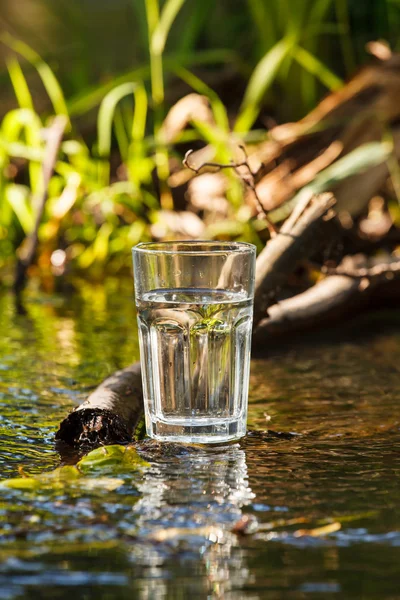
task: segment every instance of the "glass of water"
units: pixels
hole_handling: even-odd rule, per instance
[[[209,443],[222,442],[243,437],[246,431],[255,266],[255,246],[246,243],[211,241],[179,241],[158,243],[142,243],[133,248],[135,291],[138,319],[144,400],[147,434],[154,439],[184,442]]]

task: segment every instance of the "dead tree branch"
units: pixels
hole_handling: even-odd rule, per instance
[[[260,322],[253,335],[253,342],[256,347],[261,347],[269,337],[282,337],[286,335],[319,327],[325,324],[332,324],[343,318],[348,318],[357,311],[372,306],[377,295],[381,296],[381,291],[385,290],[389,299],[392,291],[398,292],[400,279],[400,259],[393,259],[387,262],[361,268],[346,266],[345,262],[352,263],[351,257],[335,270],[335,274],[330,275],[304,292],[272,306],[268,309],[268,317]]]
[[[299,261],[309,257],[317,250],[326,239],[328,231],[332,229],[332,220],[333,214],[331,210],[335,204],[335,197],[331,194],[324,194],[312,198],[308,197],[296,207],[292,214],[282,227],[279,233],[275,238],[270,240],[257,258],[254,306],[254,326],[258,325],[259,321],[265,317],[267,309],[273,302],[276,293],[286,281],[288,277],[294,270]]]
[[[217,172],[226,169],[233,169],[241,180],[253,193],[258,209],[259,217],[266,220],[271,237],[273,237],[277,234],[277,230],[264,207],[258,195],[257,188],[256,190],[255,175],[250,166],[245,146],[239,145],[244,155],[244,160],[240,162],[236,162],[232,161],[228,164],[213,162],[204,162],[197,167],[189,163],[189,158],[192,154],[193,150],[187,151],[183,160],[183,165],[198,175],[204,168],[213,168]],[[246,175],[239,171],[240,168],[245,168],[247,171]]]

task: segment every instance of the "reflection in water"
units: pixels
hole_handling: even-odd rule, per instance
[[[391,600],[399,597],[400,529],[400,327],[394,330],[396,315],[392,314],[361,329],[370,336],[359,338],[360,329],[347,339],[329,343],[291,348],[291,352],[252,361],[248,427],[297,433],[291,438],[250,434],[237,445],[208,449],[174,447],[144,442],[140,451],[149,464],[146,471],[110,470],[109,475],[123,478],[124,486],[106,493],[101,489],[69,490],[56,489],[36,494],[2,490],[0,497],[0,598],[43,600],[103,600],[224,598],[229,599],[318,600],[333,597],[350,599]],[[59,422],[103,377],[139,357],[131,282],[117,278],[96,287],[83,283],[74,297],[46,296],[28,291],[28,316],[15,315],[11,295],[0,294],[0,474],[4,477],[17,475],[21,464],[27,473],[40,473],[58,465],[53,436]],[[243,511],[256,516],[261,528],[253,535],[235,537],[229,532]],[[323,536],[298,535],[298,530],[317,529],[335,521],[342,529]],[[266,426],[266,412],[273,420]]]
[[[149,538],[155,542],[144,547],[140,545],[132,547],[132,558],[141,575],[139,583],[141,599],[175,597],[179,588],[179,597],[186,598],[194,592],[202,597],[223,598],[232,597],[232,590],[241,588],[249,577],[242,551],[237,544],[237,537],[231,533],[232,527],[242,516],[242,507],[250,503],[255,496],[249,487],[245,453],[237,444],[228,446],[209,448],[193,448],[177,455],[154,460],[138,486],[142,496],[133,509],[138,518],[136,522],[138,539]],[[198,577],[183,577],[182,566],[190,570],[190,561]],[[169,573],[169,577],[165,577],[165,568]]]

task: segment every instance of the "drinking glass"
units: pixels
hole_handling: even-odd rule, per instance
[[[138,320],[145,414],[147,435],[158,440],[205,443],[223,442],[245,436],[246,430],[255,268],[255,246],[246,243],[211,241],[179,241],[158,243],[141,243],[133,248],[135,291]]]

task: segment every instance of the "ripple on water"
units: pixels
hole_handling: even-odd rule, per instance
[[[0,598],[41,597],[69,598],[71,591],[81,598],[175,598],[179,597],[313,599],[336,595],[344,598],[389,599],[397,597],[400,554],[400,442],[399,381],[400,336],[395,332],[359,342],[326,344],[252,362],[249,418],[251,427],[296,435],[254,434],[235,444],[217,448],[173,449],[168,453],[146,441],[139,450],[148,464],[144,469],[116,474],[124,482],[116,490],[64,488],[32,493],[0,490]],[[0,373],[0,466],[3,476],[15,475],[21,464],[27,473],[38,473],[54,468],[59,460],[53,446],[53,434],[60,420],[101,378],[138,356],[130,284],[112,280],[104,286],[83,285],[72,299],[48,303],[45,296],[29,305],[27,318],[14,315],[10,296],[0,296]],[[230,531],[243,514],[254,515],[260,525],[257,533],[240,537]]]

